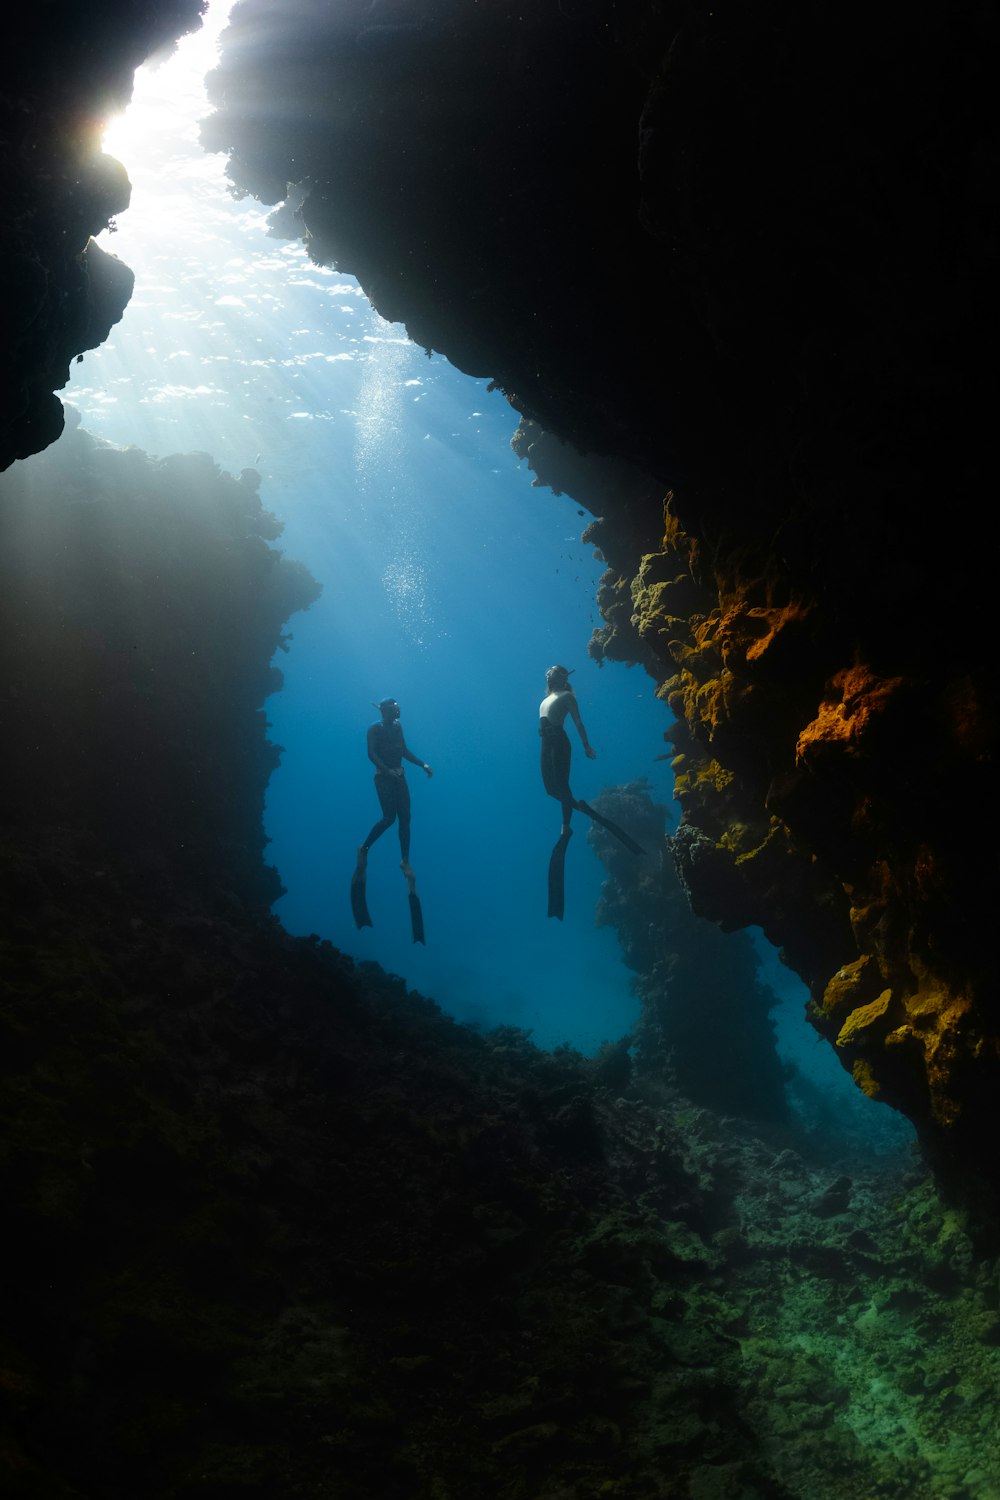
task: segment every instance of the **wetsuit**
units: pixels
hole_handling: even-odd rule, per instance
[[[575,698],[569,690],[548,695],[540,705],[541,775],[546,792],[562,805],[564,826],[568,826],[574,805],[574,801],[569,784],[571,757],[571,744],[563,723]]]
[[[401,770],[403,760],[422,766],[423,762],[407,748],[399,720],[388,723],[378,720],[370,726],[367,734],[368,754],[376,768],[375,787],[383,815],[382,819],[373,826],[362,846],[366,851],[398,818],[400,847],[403,860],[408,860],[410,841],[410,799],[408,786],[404,774],[392,774]]]

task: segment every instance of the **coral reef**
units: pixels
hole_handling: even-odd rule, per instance
[[[1,1484],[11,1498],[228,1495],[463,1498],[493,1493],[517,1500],[666,1495],[906,1500],[978,1500],[1000,1489],[993,1429],[1000,1364],[996,1249],[976,1244],[966,1214],[944,1204],[920,1168],[851,1156],[818,1158],[784,1125],[756,1133],[622,1067],[620,1055],[542,1054],[513,1029],[475,1035],[372,965],[357,966],[316,939],[288,939],[272,921],[206,912],[182,887],[152,901],[122,861],[99,868],[71,844],[20,850],[5,838],[0,855],[5,890],[49,888],[47,904],[27,903],[2,946],[4,1277]]]
[[[666,809],[653,802],[647,782],[602,791],[594,803],[596,810],[625,829],[648,853],[639,861],[599,825],[591,827],[587,838],[608,871],[596,915],[597,923],[615,927],[627,966],[635,972],[634,988],[643,1008],[633,1033],[637,1076],[662,1079],[672,1075],[681,1091],[696,1104],[758,1122],[787,1120],[789,1112],[770,1014],[777,999],[758,979],[758,962],[749,938],[743,933],[726,934],[693,914],[679,879],[665,827]]]

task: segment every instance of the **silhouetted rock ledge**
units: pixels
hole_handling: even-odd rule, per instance
[[[102,343],[121,316],[133,291],[131,270],[92,241],[129,205],[131,189],[124,167],[100,149],[104,123],[131,98],[135,69],[153,52],[168,47],[201,24],[202,0],[50,0],[44,5],[22,5],[6,31],[0,111],[0,195],[4,207],[0,237],[0,340],[3,352],[0,379],[0,470],[52,443],[62,431],[62,407],[54,392],[67,385],[72,359]]]

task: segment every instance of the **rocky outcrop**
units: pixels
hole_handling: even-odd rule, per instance
[[[722,934],[716,925],[694,916],[679,878],[665,826],[666,809],[652,800],[647,782],[604,790],[594,802],[597,812],[626,830],[646,853],[638,859],[599,824],[588,829],[588,839],[607,871],[596,913],[597,923],[615,928],[642,1009],[632,1032],[636,1071],[641,1078],[673,1078],[681,1092],[696,1104],[760,1124],[789,1120],[782,1067],[769,1014],[778,1002],[758,977],[758,962],[747,934]]]
[[[235,12],[204,139],[229,155],[234,184],[276,204],[296,182],[295,213],[314,256],[356,274],[380,311],[463,369],[493,378],[524,417],[576,449],[623,462],[651,478],[659,493],[633,504],[642,484],[603,506],[598,546],[624,560],[640,535],[659,534],[607,581],[613,635],[595,646],[648,664],[674,717],[683,878],[698,910],[729,927],[759,923],[811,987],[815,1020],[864,1090],[906,1109],[940,1158],[996,1171],[990,1140],[1000,1069],[990,918],[999,891],[987,833],[995,821],[996,686],[989,644],[992,566],[976,518],[991,474],[996,228],[991,100],[997,24],[981,7],[933,5],[857,17],[838,6],[601,4],[472,7],[440,0],[410,11],[346,3],[332,12],[246,0]],[[297,101],[276,119],[274,97]]]
[[[254,1495],[287,1499],[324,1489],[350,1500],[504,1493],[511,1500],[668,1494],[886,1500],[978,1500],[1000,1485],[993,1429],[999,1350],[996,1249],[977,1245],[967,1216],[944,1204],[922,1173],[848,1154],[817,1159],[796,1134],[774,1128],[767,1140],[622,1067],[620,1057],[541,1053],[512,1029],[477,1036],[377,969],[233,912],[206,911],[182,889],[153,898],[120,862],[95,865],[87,849],[13,847],[0,844],[3,886],[49,890],[0,935],[5,1302],[0,1387],[0,1485],[11,1500]]]
[[[63,430],[62,406],[54,392],[67,385],[71,361],[102,343],[122,314],[132,293],[133,274],[92,240],[129,206],[131,188],[123,166],[100,149],[106,120],[124,108],[132,93],[134,70],[153,53],[200,25],[203,0],[96,0],[85,5],[55,0],[47,5],[23,8],[9,31],[3,64],[4,84],[0,106],[0,189],[4,220],[0,246],[0,324],[4,360],[0,377],[0,470],[48,446]]]
[[[8,706],[0,812],[8,836],[18,847],[51,848],[52,877],[58,885],[56,850],[79,848],[94,867],[128,868],[130,881],[171,904],[177,891],[213,910],[221,898],[240,909],[265,915],[282,890],[276,872],[264,864],[263,796],[281,751],[268,740],[264,701],[283,681],[271,658],[284,646],[286,619],[318,597],[318,586],[306,570],[269,545],[283,527],[261,504],[256,471],[225,475],[205,453],[153,458],[137,448],[118,450],[73,427],[49,450],[0,478],[0,505],[5,543],[0,556],[0,673]],[[43,878],[36,888],[9,891],[14,902],[56,899]]]

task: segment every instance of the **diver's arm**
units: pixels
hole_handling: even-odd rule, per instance
[[[575,697],[570,699],[568,711],[578,730],[585,753],[591,759],[596,758],[596,753],[590,745]]]
[[[419,766],[430,778],[433,774],[432,768],[409,750],[404,741],[402,753],[405,760]]]

